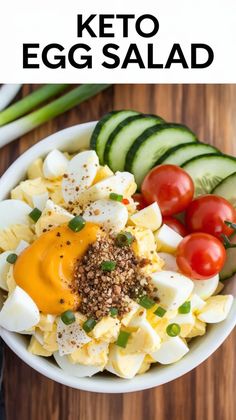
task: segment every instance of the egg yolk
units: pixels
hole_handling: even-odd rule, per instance
[[[73,278],[74,265],[77,259],[80,259],[85,253],[89,245],[97,240],[100,230],[99,226],[92,223],[87,223],[81,231],[77,232],[72,231],[68,226],[64,224],[49,231],[43,234],[19,256],[14,266],[14,278],[17,284],[27,292],[36,303],[40,311],[46,314],[60,314],[67,310],[75,310],[79,307],[80,298],[75,286]]]

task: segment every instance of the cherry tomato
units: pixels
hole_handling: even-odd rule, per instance
[[[192,233],[184,238],[180,243],[177,249],[176,260],[178,266],[181,272],[190,278],[202,280],[212,277],[219,273],[223,267],[226,257],[226,252],[221,242],[213,236],[206,233]]]
[[[165,216],[164,218],[163,216],[163,224],[165,224],[167,225],[174,230],[183,237],[187,235],[188,233],[186,228],[183,223],[180,222],[180,221],[173,217],[169,216]]]
[[[144,208],[148,206],[148,204],[145,199],[143,195],[141,193],[137,193],[133,195],[133,197],[134,201],[138,203],[137,208],[138,210],[142,210]]]
[[[143,182],[141,189],[147,203],[150,204],[156,201],[160,208],[163,216],[169,216],[183,211],[189,205],[192,200],[194,192],[194,185],[190,176],[182,169],[177,166],[168,164],[166,165],[161,165],[154,168],[148,173]]]
[[[221,197],[214,195],[206,195],[197,198],[192,201],[186,211],[186,223],[187,229],[191,232],[195,232],[199,231],[211,234],[222,240],[222,234],[229,236],[234,231],[224,223],[225,221],[236,222],[236,213],[234,208],[228,201]]]

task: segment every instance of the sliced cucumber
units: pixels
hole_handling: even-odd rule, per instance
[[[157,116],[136,115],[129,117],[124,120],[114,129],[110,135],[106,144],[104,156],[104,162],[108,164],[113,171],[123,171],[125,166],[125,162],[126,156],[130,148],[136,139],[138,137],[148,128],[157,124],[164,123],[164,120]]]
[[[149,128],[142,133],[135,141],[127,154],[126,158],[125,169],[134,174],[138,186],[139,188],[143,179],[148,172],[155,164],[160,157],[168,150],[174,146],[185,143],[196,142],[197,140],[195,134],[183,125],[171,123],[172,124],[160,124]]]
[[[212,194],[215,194],[225,198],[226,199],[236,208],[236,172],[230,175],[224,179],[218,184],[216,186],[212,191]]]
[[[236,272],[236,248],[228,248],[226,251],[226,261],[224,266],[221,272],[220,273],[220,280],[225,280],[233,276]],[[236,244],[236,234],[233,234],[230,239],[231,243]]]
[[[156,163],[156,165],[163,164],[171,164],[179,166],[183,165],[186,162],[194,157],[199,156],[205,154],[220,154],[220,151],[212,146],[199,142],[198,143],[188,144],[184,144],[178,145],[167,151]]]
[[[199,157],[196,157],[183,164],[182,167],[190,175],[193,180],[195,187],[195,196],[211,193],[215,186],[220,183],[222,179],[224,179],[229,175],[236,172],[236,158],[224,155],[211,155],[207,154]]]
[[[114,111],[107,114],[98,122],[95,128],[91,137],[90,144],[91,149],[94,149],[98,155],[101,164],[105,163],[104,162],[104,152],[107,141],[111,133],[120,122],[126,118],[130,116],[138,115],[141,113],[131,110],[121,110],[117,111]]]

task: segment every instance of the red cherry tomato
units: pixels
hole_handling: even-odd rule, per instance
[[[227,221],[234,222],[236,221],[236,213],[234,208],[228,201],[221,197],[214,195],[206,195],[197,198],[192,201],[186,211],[186,215],[185,217],[187,229],[191,232],[205,232],[222,239],[222,234],[229,236],[234,231],[223,222]]]
[[[168,164],[166,165],[161,165],[154,168],[148,173],[143,182],[141,189],[147,203],[150,204],[156,201],[160,208],[163,216],[169,216],[185,210],[192,200],[194,192],[194,185],[190,176],[182,169],[177,166]]]
[[[226,252],[221,242],[213,236],[205,233],[194,233],[185,237],[180,243],[177,249],[176,260],[178,266],[181,272],[190,278],[202,280],[212,277],[219,273],[223,267],[226,257]]]
[[[183,237],[185,237],[188,233],[186,228],[183,223],[180,222],[180,221],[173,217],[169,216],[165,216],[164,218],[163,216],[163,224],[165,224],[167,225],[178,233]]]
[[[137,208],[138,210],[142,210],[144,208],[148,206],[148,204],[145,199],[143,195],[141,193],[137,193],[133,195],[133,197],[134,201],[138,203]]]

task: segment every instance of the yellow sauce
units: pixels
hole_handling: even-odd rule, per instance
[[[40,311],[46,314],[60,314],[69,309],[74,310],[78,308],[80,299],[78,294],[69,287],[73,284],[73,273],[75,261],[83,256],[91,243],[95,242],[100,231],[100,227],[92,223],[86,223],[85,227],[79,232],[74,232],[66,225],[62,225],[42,235],[19,256],[14,266],[14,276],[16,283],[26,291],[30,295],[37,305]]]

